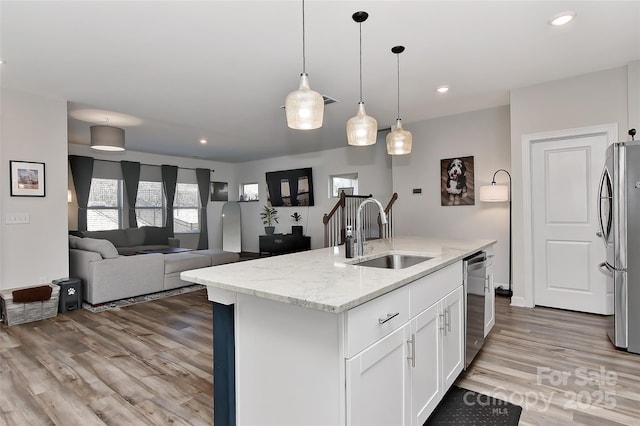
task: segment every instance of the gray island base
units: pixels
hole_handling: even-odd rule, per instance
[[[377,424],[422,425],[464,368],[464,301],[462,259],[479,251],[491,251],[495,240],[448,240],[412,237],[368,241],[364,256],[347,260],[341,246],[182,272],[181,279],[207,286],[208,297],[214,304],[214,421],[216,425],[373,425]],[[400,269],[388,269],[354,264],[386,254],[425,256],[431,259]],[[492,323],[486,323],[485,333]]]

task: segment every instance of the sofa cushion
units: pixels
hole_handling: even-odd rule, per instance
[[[81,240],[81,238],[73,235],[69,235],[68,237],[69,243],[69,248],[77,248],[77,244],[78,240]]]
[[[165,275],[168,274],[192,269],[196,269],[210,266],[211,260],[209,256],[195,255],[188,253],[177,253],[164,255],[165,271]]]
[[[141,228],[145,233],[144,245],[167,245],[168,243],[169,233],[167,228],[161,227],[146,226]]]
[[[124,230],[126,236],[127,242],[127,246],[130,247],[139,246],[144,244],[145,236],[145,230],[141,228],[128,228]]]
[[[118,252],[113,244],[109,240],[105,239],[84,238],[77,240],[76,248],[78,249],[90,251],[99,253],[103,259],[116,258],[119,256]]]
[[[125,232],[123,229],[114,229],[116,230],[94,231],[84,231],[83,234],[85,238],[104,239],[110,241],[114,246],[119,247],[124,247],[128,246],[128,244]]]
[[[234,252],[230,252],[217,249],[207,249],[205,250],[197,250],[188,252],[186,253],[192,254],[209,256],[211,259],[211,266],[213,266],[236,262],[239,261],[239,254]]]

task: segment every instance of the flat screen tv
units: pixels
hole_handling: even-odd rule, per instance
[[[267,172],[266,177],[268,202],[272,207],[285,206],[314,206],[312,168],[303,168],[298,169],[271,172]]]

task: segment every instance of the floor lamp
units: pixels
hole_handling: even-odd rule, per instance
[[[512,292],[512,212],[511,189],[511,176],[507,170],[499,169],[494,173],[491,185],[480,187],[480,200],[483,202],[509,202],[509,276],[508,289],[506,290],[501,287],[496,288],[495,291],[496,295],[511,297],[513,293]],[[509,183],[508,187],[504,185],[496,185],[495,176],[500,172],[506,173],[509,179]]]

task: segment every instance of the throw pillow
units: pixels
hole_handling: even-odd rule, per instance
[[[77,249],[77,242],[83,238],[81,238],[73,235],[69,235],[68,237],[69,241],[69,248],[75,249],[76,247]]]
[[[76,245],[78,249],[96,252],[100,254],[104,258],[102,259],[116,258],[119,256],[118,252],[113,244],[109,240],[101,239],[83,238],[78,241]]]
[[[126,228],[125,232],[127,239],[128,244],[126,245],[129,247],[139,246],[144,244],[145,236],[145,230],[140,228]]]
[[[161,227],[154,227],[150,226],[148,227],[142,227],[145,231],[145,236],[144,245],[167,245],[168,243],[169,233],[167,228]]]

